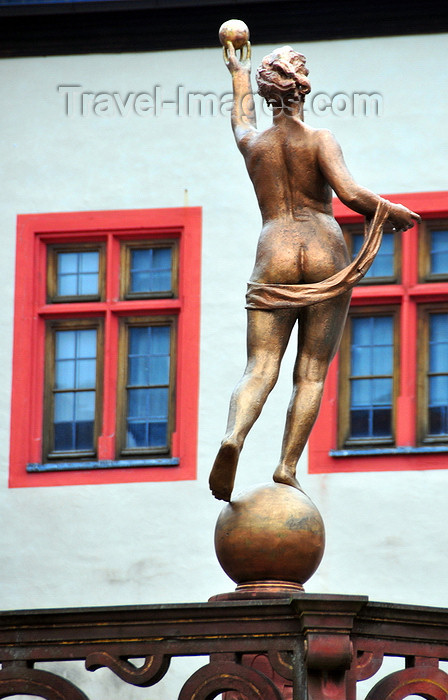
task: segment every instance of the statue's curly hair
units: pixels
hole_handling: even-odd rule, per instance
[[[281,49],[277,49],[267,56],[263,58],[261,65],[257,68],[256,79],[258,86],[258,92],[268,103],[279,99],[284,99],[288,96],[297,92],[304,100],[304,95],[311,91],[311,86],[307,77],[309,72],[306,66],[306,59],[304,55],[293,50],[292,47],[286,46]],[[291,54],[291,60],[286,63],[280,58],[285,49],[288,49]]]

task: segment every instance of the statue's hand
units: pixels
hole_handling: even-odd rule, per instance
[[[224,62],[232,75],[238,72],[242,71],[250,73],[251,67],[250,56],[251,58],[251,45],[249,41],[240,48],[240,56],[238,59],[237,53],[232,43],[229,40],[223,48],[223,52]]]
[[[400,204],[393,204],[389,216],[389,218],[395,230],[400,231],[404,231],[413,227],[415,223],[421,221],[421,216]]]

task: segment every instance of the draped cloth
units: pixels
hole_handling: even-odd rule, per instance
[[[356,258],[341,271],[320,282],[311,284],[274,284],[249,282],[246,297],[246,309],[271,310],[281,308],[291,308],[312,305],[332,298],[347,292],[363,277],[370,267],[381,244],[384,223],[387,219],[390,211],[390,203],[384,199],[378,203],[375,214],[368,227],[365,226],[363,244]]]

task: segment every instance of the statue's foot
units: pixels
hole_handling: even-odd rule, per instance
[[[223,442],[219,450],[209,477],[209,485],[213,495],[217,499],[229,502],[232,494],[237,466],[239,457],[240,449],[235,443],[229,442]]]
[[[299,490],[303,491],[298,481],[295,476],[295,468],[294,470],[284,465],[280,464],[276,469],[274,473],[273,478],[274,482],[278,483],[282,483],[293,487]]]

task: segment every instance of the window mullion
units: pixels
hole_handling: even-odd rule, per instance
[[[418,268],[419,250],[418,229],[415,225],[411,230],[402,233],[402,294],[399,324],[399,363],[400,373],[397,384],[398,388],[396,419],[396,445],[401,446],[408,446],[415,445],[416,435],[416,406],[417,384],[416,372],[417,348],[417,307],[412,297],[412,290],[418,283]]]
[[[109,307],[105,314],[104,333],[104,347],[108,352],[104,352],[103,365],[103,407],[102,426],[100,423],[100,428],[98,440],[98,458],[101,460],[113,459],[115,451],[116,414],[117,392],[118,356],[118,318]]]
[[[400,356],[399,368],[400,366],[399,388],[397,400],[396,433],[396,445],[401,446],[408,446],[415,445],[416,435],[416,423],[415,419],[416,411],[417,379],[416,374],[417,348],[417,307],[414,301],[405,292],[402,302],[399,322],[400,336],[399,350]]]

